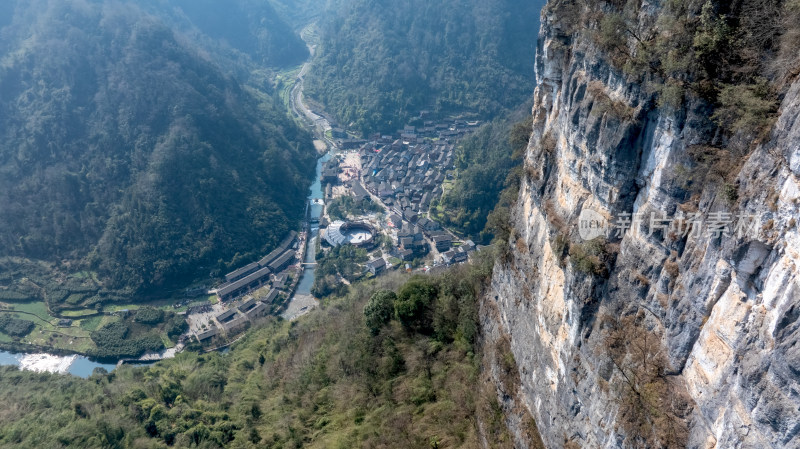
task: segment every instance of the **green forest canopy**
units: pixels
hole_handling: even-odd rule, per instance
[[[446,191],[438,202],[439,207],[434,203],[434,216],[445,225],[479,241],[489,242],[494,233],[493,229],[486,229],[489,216],[495,208],[516,199],[516,185],[519,181],[523,156],[526,150],[532,127],[530,116],[524,120],[525,108],[521,108],[517,113],[488,123],[460,142],[456,150],[456,166],[458,175],[453,185]],[[502,193],[507,189],[509,198],[501,199]]]
[[[314,65],[307,78],[306,92],[344,125],[366,134],[374,132],[395,132],[423,110],[429,110],[439,115],[467,113],[486,119],[516,107],[530,97],[534,86],[534,60],[539,14],[543,1],[504,0],[415,0],[400,2],[384,0],[354,0],[331,13],[332,18],[322,22],[321,43]]]
[[[22,372],[12,367],[0,367],[0,446],[17,448],[68,447],[200,448],[311,447],[433,447],[480,447],[476,416],[482,416],[484,434],[497,443],[508,437],[498,433],[496,392],[480,389],[481,348],[477,343],[478,321],[477,299],[490,276],[494,258],[488,250],[473,265],[458,267],[441,276],[408,278],[403,274],[382,277],[351,292],[347,297],[332,300],[305,318],[292,323],[278,321],[251,331],[226,354],[186,352],[148,368],[121,367],[109,374],[98,372],[87,380],[70,376]]]

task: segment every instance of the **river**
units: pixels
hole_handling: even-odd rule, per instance
[[[319,218],[322,216],[323,206],[321,202],[324,198],[324,194],[321,183],[321,175],[323,164],[330,159],[332,154],[328,153],[317,161],[317,170],[315,182],[311,185],[311,192],[308,199],[309,203],[310,211],[311,226],[309,239],[304,260],[305,263],[315,263],[316,249],[316,242],[319,236]],[[298,294],[307,295],[311,294],[311,287],[313,284],[315,267],[312,265],[306,267],[298,285],[296,292]]]
[[[322,215],[324,192],[322,188],[321,179],[323,166],[333,155],[329,152],[317,160],[315,181],[311,186],[308,201],[310,223],[310,232],[303,261],[308,264],[316,263],[316,243],[319,236],[319,219]],[[281,316],[285,319],[291,320],[303,315],[315,307],[318,303],[311,293],[311,288],[314,281],[315,269],[314,265],[306,265],[298,283],[297,287],[286,310]]]

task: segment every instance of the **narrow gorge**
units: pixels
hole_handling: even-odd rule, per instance
[[[0,448],[168,448],[673,449],[800,449],[800,6],[800,0],[405,0],[237,0],[232,2],[145,0],[37,0],[0,2],[0,117],[0,228],[0,346],[7,350],[86,354],[112,361],[182,347],[174,357],[146,365],[90,363],[88,359],[1,353],[0,366]]]

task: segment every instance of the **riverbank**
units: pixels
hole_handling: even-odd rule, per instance
[[[45,352],[55,356],[77,356],[90,357],[87,355],[77,351],[71,351],[66,349],[53,347],[47,347],[36,345],[27,344],[15,342],[0,342],[0,351],[22,355],[30,354],[45,353]]]

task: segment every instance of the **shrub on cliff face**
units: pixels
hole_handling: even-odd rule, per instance
[[[716,14],[714,4],[710,1],[706,1],[702,8],[699,18],[699,23],[693,37],[693,44],[696,54],[697,59],[702,62],[707,71],[711,67],[715,67],[719,64],[720,54],[726,51],[729,46],[733,37],[733,31],[727,22],[727,18]]]
[[[663,84],[656,85],[654,88],[658,95],[657,103],[660,108],[675,110],[679,109],[683,103],[683,99],[685,91],[684,86],[678,82],[673,80],[669,80]]]
[[[668,373],[668,364],[665,352],[655,326],[650,324],[644,311],[619,318],[610,314],[602,316],[601,321],[607,332],[602,349],[618,375],[611,378],[619,410],[617,423],[622,429],[629,447],[657,447],[674,448],[685,447],[688,440],[688,428],[686,422],[693,406],[689,395],[678,383],[673,381]]]
[[[600,47],[611,56],[615,63],[624,64],[623,57],[630,54],[627,48],[628,30],[626,21],[622,14],[616,13],[611,13],[603,16],[600,20],[598,31],[595,38]]]
[[[681,188],[686,190],[692,196],[698,196],[706,189],[715,185],[717,194],[730,205],[735,205],[739,198],[738,187],[735,180],[744,163],[747,150],[735,145],[723,148],[704,145],[696,145],[687,147],[687,154],[692,161],[691,167],[680,165],[675,170],[675,180]]]
[[[521,383],[518,366],[511,348],[510,340],[507,335],[504,335],[497,339],[494,346],[495,363],[499,368],[500,379],[506,389],[515,394]]]
[[[789,0],[784,5],[781,21],[783,32],[779,40],[778,47],[778,55],[771,63],[771,68],[778,80],[784,82],[796,76],[800,73],[800,25],[800,0]]]
[[[781,1],[775,0],[744,0],[733,4],[717,1],[692,2],[685,0],[667,1],[654,26],[641,26],[640,3],[631,1],[614,2],[615,9],[594,14],[584,11],[579,21],[596,25],[590,35],[612,65],[632,78],[644,83],[647,90],[655,95],[658,107],[678,110],[687,96],[704,99],[717,108],[713,119],[726,136],[758,137],[772,126],[778,103],[778,94],[800,71],[800,0]],[[580,26],[571,30],[577,32]]]
[[[712,117],[719,126],[734,133],[740,133],[746,136],[759,137],[758,135],[768,128],[774,120],[778,105],[774,94],[766,81],[762,79],[758,83],[743,85],[726,85],[721,88],[718,98],[719,106]]]
[[[570,260],[574,268],[580,272],[592,275],[604,276],[608,276],[608,269],[606,263],[608,257],[608,253],[606,249],[606,241],[601,237],[582,243],[571,244],[569,250]]]
[[[606,91],[605,85],[599,81],[591,81],[588,85],[587,90],[592,96],[594,103],[590,114],[602,116],[608,113],[622,121],[632,121],[635,117],[636,109],[628,105],[623,101],[611,98]]]
[[[553,238],[551,242],[551,247],[552,251],[558,262],[559,266],[564,267],[564,259],[567,253],[569,246],[569,239],[568,235],[563,233],[559,232]]]

